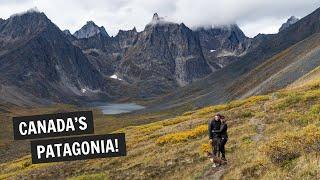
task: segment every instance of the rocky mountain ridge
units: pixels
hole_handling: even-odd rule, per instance
[[[97,34],[99,34],[106,37],[110,37],[103,26],[100,27],[96,25],[93,21],[87,21],[87,23],[80,29],[72,35],[79,39],[92,37],[93,36]]]
[[[185,86],[210,74],[210,73],[220,69],[237,60],[246,50],[250,44],[250,40],[244,34],[237,25],[232,25],[228,26],[205,29],[192,30],[182,23],[180,24],[167,21],[162,17],[155,13],[150,21],[142,32],[137,32],[135,28],[127,31],[120,30],[118,34],[114,37],[107,37],[96,34],[87,38],[79,38],[72,41],[74,45],[80,47],[95,66],[104,74],[108,77],[113,74],[117,74],[122,79],[126,82],[138,88],[142,97],[158,95],[168,92],[177,87]],[[214,53],[212,48],[216,49]]]
[[[244,55],[238,60],[219,70],[214,72],[207,77],[192,84],[183,89],[179,89],[163,97],[155,105],[154,109],[172,108],[186,104],[192,104],[197,107],[202,107],[211,104],[217,104],[227,102],[231,100],[258,94],[262,94],[283,88],[320,65],[319,56],[319,43],[318,36],[320,32],[320,7],[311,13],[290,26],[287,29],[276,34],[259,34],[251,40],[251,44]]]
[[[299,21],[299,18],[294,17],[296,16],[292,16],[284,23],[283,23],[279,29],[279,32],[284,30],[288,28],[288,27],[292,25],[298,21]]]
[[[222,76],[227,79],[232,74],[240,75],[260,64],[266,58],[271,56],[287,47],[287,44],[291,44],[304,37],[294,36],[291,31],[285,32],[281,31],[280,35],[259,35],[254,38],[247,38],[236,24],[193,29],[188,28],[185,24],[166,21],[156,13],[145,27],[143,31],[139,32],[135,28],[126,31],[120,30],[116,36],[109,36],[104,27],[96,25],[93,21],[89,21],[79,30],[72,35],[68,30],[62,31],[42,13],[36,12],[29,12],[0,21],[0,58],[4,60],[0,61],[0,68],[4,69],[2,73],[2,81],[6,90],[10,86],[16,87],[21,86],[24,92],[30,94],[30,99],[37,97],[51,100],[56,102],[84,97],[92,98],[102,96],[111,99],[116,99],[120,97],[133,98],[149,98],[173,92],[180,88],[208,78],[218,79]],[[292,39],[285,39],[283,33],[288,33]],[[27,58],[29,65],[33,65],[34,69],[30,69],[25,62]],[[16,76],[15,71],[24,72]],[[228,84],[230,80],[223,82]],[[4,95],[3,99],[9,98]]]
[[[62,31],[46,17],[44,13],[34,12],[27,13],[13,16],[1,23],[0,28],[0,74],[1,88],[3,91],[10,89],[10,96],[6,93],[0,94],[0,99],[6,101],[12,101],[12,98],[21,99],[21,104],[31,104],[34,99],[44,99],[45,102],[73,102],[76,100],[84,99],[101,98],[112,99],[114,94],[112,89],[118,87],[110,81],[104,79],[102,75],[98,72],[83,53],[81,49],[75,46],[67,39]],[[20,91],[25,92],[22,97]]]

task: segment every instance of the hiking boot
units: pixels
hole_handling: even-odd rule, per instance
[[[224,157],[222,157],[221,160],[226,161],[228,160]]]

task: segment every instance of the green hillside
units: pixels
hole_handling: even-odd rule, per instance
[[[320,81],[316,78],[310,78],[306,84],[281,90],[267,95],[253,96],[243,100],[238,100],[225,104],[207,107],[192,111],[187,111],[180,115],[159,121],[142,125],[128,126],[116,131],[126,133],[128,156],[119,158],[112,158],[32,165],[30,155],[10,158],[0,164],[0,178],[60,178],[86,179],[203,179],[220,178],[231,179],[315,179],[320,178],[320,160],[319,156],[320,148]],[[216,112],[226,115],[230,127],[229,132],[230,139],[226,146],[227,152],[228,165],[217,169],[212,169],[209,161],[204,152],[209,149],[207,133],[207,122]],[[116,118],[109,116],[104,116],[96,112],[99,125],[98,133],[108,132],[108,118]],[[142,120],[165,117],[160,114],[137,114],[133,116],[136,122],[141,118]],[[60,109],[53,108],[46,111],[56,111]],[[65,109],[72,109],[72,107],[59,107]],[[106,121],[102,127],[101,121]],[[7,148],[15,148],[1,145]]]

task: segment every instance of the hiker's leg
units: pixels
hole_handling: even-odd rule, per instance
[[[228,139],[226,138],[222,138],[221,140],[220,147],[220,151],[222,155],[222,158],[226,159],[225,158],[225,145]]]
[[[218,138],[218,144],[217,142],[218,151],[217,149],[218,155],[219,158],[221,154],[220,152],[222,151],[220,150],[221,144],[221,138]]]
[[[218,150],[218,144],[219,146],[218,142],[218,138],[213,138],[213,155],[216,156],[217,156]]]
[[[212,156],[214,156],[215,150],[215,145],[214,140],[213,138],[211,144],[212,152]]]

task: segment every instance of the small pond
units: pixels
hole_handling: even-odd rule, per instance
[[[110,103],[94,102],[96,103],[91,103],[90,106],[93,107],[99,108],[102,112],[104,114],[118,114],[131,112],[137,110],[139,110],[145,108],[144,106],[139,105],[135,103]]]

